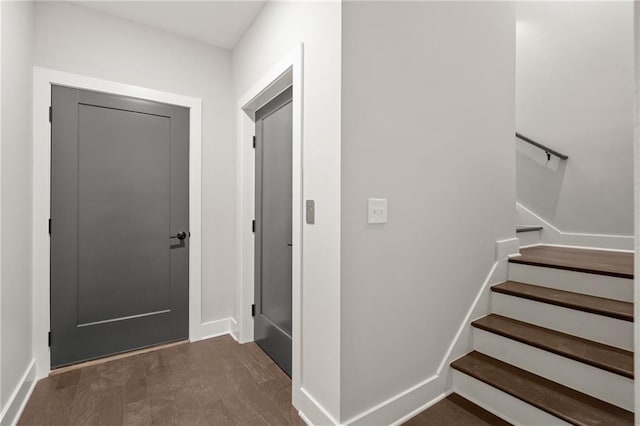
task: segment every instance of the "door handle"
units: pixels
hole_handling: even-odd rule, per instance
[[[185,240],[187,236],[186,232],[182,231],[183,232],[179,232],[175,235],[170,235],[169,238],[176,238],[180,240]]]
[[[286,246],[292,247],[292,243],[290,242],[286,244],[288,245]]]

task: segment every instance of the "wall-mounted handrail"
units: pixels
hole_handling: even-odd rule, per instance
[[[567,160],[569,157],[554,150],[527,137],[521,134],[516,132],[516,137],[521,140],[530,144],[544,151],[547,155],[547,159],[549,160],[551,155],[553,155],[563,160]]]

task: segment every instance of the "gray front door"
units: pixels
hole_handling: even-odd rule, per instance
[[[188,209],[189,111],[184,108],[138,99],[52,85],[51,238],[51,365],[56,367],[170,341],[188,338],[188,255],[189,244]]]
[[[255,231],[255,303],[254,336],[255,342],[291,377],[292,348],[292,246],[292,90],[289,88],[256,112],[256,156]]]

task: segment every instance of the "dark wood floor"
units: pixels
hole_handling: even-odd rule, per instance
[[[187,343],[48,377],[38,382],[18,425],[208,425],[305,425],[291,404],[291,381],[255,343],[240,345],[227,335],[194,343]]]
[[[404,426],[510,426],[510,424],[455,393],[451,395],[414,417],[404,424]]]

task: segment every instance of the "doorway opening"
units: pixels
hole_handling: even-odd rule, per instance
[[[257,111],[255,117],[255,249],[254,340],[290,377],[291,373],[292,337],[292,301],[291,297],[292,285],[292,231],[292,152],[292,89],[289,87]]]
[[[302,349],[301,328],[302,320],[301,297],[302,293],[303,217],[303,178],[302,155],[303,147],[302,132],[303,72],[302,67],[303,47],[300,43],[258,80],[246,94],[240,98],[237,105],[238,117],[238,209],[239,213],[238,233],[240,237],[238,274],[239,280],[237,300],[238,328],[233,334],[240,343],[254,341],[254,318],[252,314],[252,306],[255,301],[255,237],[253,231],[253,221],[255,217],[255,154],[253,146],[253,137],[255,133],[256,112],[287,89],[291,88],[292,131],[291,146],[291,332],[291,371],[293,403],[297,407],[304,397],[301,387],[302,363]]]

